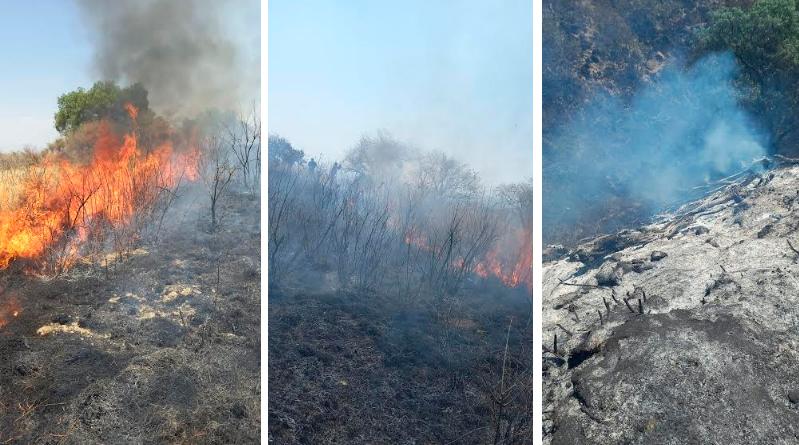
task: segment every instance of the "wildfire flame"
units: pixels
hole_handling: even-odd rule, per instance
[[[175,152],[171,140],[146,151],[139,146],[136,134],[131,132],[119,138],[108,121],[100,124],[91,159],[85,163],[72,162],[61,154],[49,153],[38,163],[32,166],[19,184],[2,186],[16,188],[13,204],[6,208],[0,208],[0,269],[6,269],[16,258],[37,259],[46,253],[48,249],[60,242],[66,242],[66,257],[74,259],[78,255],[80,244],[92,235],[93,229],[103,224],[118,228],[129,224],[138,211],[152,204],[163,190],[174,187],[182,177],[192,181],[198,177],[196,148]],[[130,103],[126,108],[135,125],[138,110]],[[10,195],[9,190],[3,190],[4,195]]]
[[[425,236],[415,230],[408,230],[405,235],[405,243],[423,250],[429,250],[430,248],[429,244]]]
[[[495,245],[489,252],[482,261],[478,262],[472,270],[476,275],[486,278],[490,276],[498,279],[505,285],[509,287],[517,287],[521,285],[525,285],[531,289],[532,287],[532,243],[531,234],[526,231],[522,231],[517,237],[519,244],[512,261],[500,261],[500,248]]]
[[[531,233],[526,230],[519,230],[511,240],[518,246],[509,257],[507,250],[496,243],[486,255],[471,268],[472,273],[483,278],[493,277],[501,281],[505,286],[513,288],[525,285],[528,289],[532,289],[532,242]],[[410,230],[405,233],[404,242],[421,250],[431,250],[432,248],[424,235],[414,230]],[[453,267],[458,268],[463,267],[464,258],[456,258],[453,262]]]

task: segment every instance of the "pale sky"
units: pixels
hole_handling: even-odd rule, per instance
[[[521,180],[532,177],[532,2],[525,0],[490,2],[471,0],[389,2],[313,0],[309,1],[271,0],[269,4],[269,132],[282,135],[309,155],[331,160],[339,159],[365,134],[374,135],[380,129],[417,148],[444,151],[470,164],[490,184]]]
[[[34,2],[0,0],[0,53],[2,57],[0,64],[0,151],[13,151],[28,145],[42,147],[57,137],[53,122],[57,97],[80,86],[90,86],[92,82],[90,75],[92,55],[86,34],[82,32],[76,6],[71,1],[55,0],[41,0]]]

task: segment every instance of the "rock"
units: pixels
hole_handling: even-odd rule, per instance
[[[542,254],[544,262],[551,261],[555,261],[565,256],[569,253],[568,249],[561,245],[547,245],[543,250]]]
[[[14,368],[15,373],[20,376],[27,376],[33,373],[38,369],[26,363],[22,362],[17,364]]]
[[[698,236],[709,233],[710,229],[702,225],[698,225],[690,229],[690,230],[694,235]]]
[[[770,234],[772,232],[773,226],[772,224],[766,224],[757,234],[757,238],[763,238]]]
[[[55,323],[62,325],[65,325],[70,324],[72,320],[71,317],[65,314],[59,314],[54,316],[51,320],[54,324]]]
[[[792,390],[788,392],[788,398],[791,403],[795,404],[799,404],[799,390]]]
[[[650,260],[654,262],[655,261],[659,261],[667,257],[667,253],[666,253],[662,251],[656,250],[650,253]]]
[[[607,262],[602,265],[598,271],[595,276],[596,281],[599,286],[607,286],[611,287],[619,284],[621,280],[621,275],[616,264],[611,262]]]
[[[241,403],[237,401],[230,409],[230,413],[236,418],[240,419],[248,417],[247,410],[245,406]]]

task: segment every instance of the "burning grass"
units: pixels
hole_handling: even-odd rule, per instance
[[[112,116],[82,123],[44,152],[0,156],[0,232],[0,362],[9,365],[0,367],[0,443],[254,443],[259,437],[260,265],[258,171],[261,128],[254,113],[247,122],[230,121],[230,129],[219,129],[220,122],[187,122],[177,131],[163,120],[126,104],[127,117]],[[220,171],[226,178],[220,187]]]
[[[197,179],[198,148],[194,144],[178,151],[169,139],[152,147],[141,147],[134,130],[119,137],[110,122],[100,122],[90,158],[87,162],[72,161],[62,153],[50,152],[24,168],[14,167],[0,172],[8,180],[0,193],[0,269],[7,268],[12,261],[19,259],[32,260],[40,267],[58,272],[72,266],[88,244],[101,247],[115,235],[117,243],[129,243],[137,236],[143,219],[153,216],[163,197],[183,181]],[[128,103],[128,111],[135,123],[137,110]]]

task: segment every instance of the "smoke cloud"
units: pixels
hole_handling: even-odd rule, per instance
[[[239,42],[235,41],[232,34],[240,32],[261,35],[256,20],[254,29],[232,30],[229,10],[223,9],[226,5],[241,9],[245,6],[254,10],[257,19],[257,2],[229,2],[209,0],[139,0],[133,1],[77,0],[89,27],[95,47],[95,67],[102,78],[123,83],[141,82],[150,93],[150,102],[154,109],[166,115],[190,115],[209,108],[236,109],[257,97],[259,66],[251,60],[259,56],[245,54]]]
[[[593,101],[568,123],[545,137],[544,200],[545,237],[574,224],[586,225],[586,219],[592,219],[596,231],[614,230],[614,213],[626,213],[624,217],[630,218],[630,211],[617,208],[620,204],[635,207],[636,216],[649,215],[665,206],[696,197],[696,186],[741,170],[766,153],[768,139],[738,103],[739,94],[734,85],[737,67],[731,54],[716,54],[703,59],[689,67],[675,66],[662,73],[659,78],[626,103],[621,98],[604,96]]]

